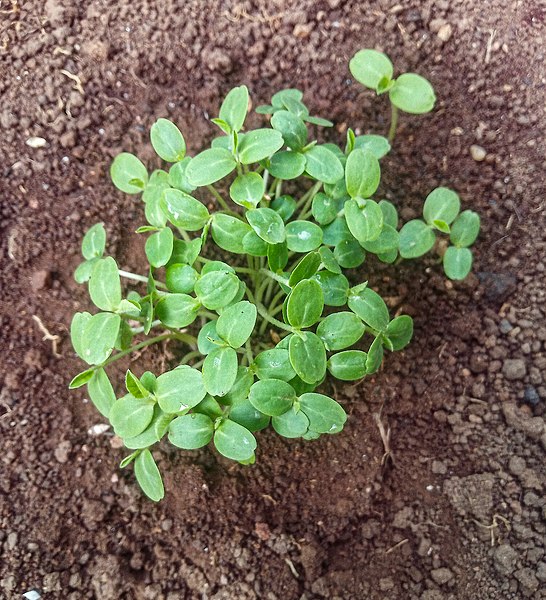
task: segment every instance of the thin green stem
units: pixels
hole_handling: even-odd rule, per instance
[[[278,179],[275,189],[275,197],[278,198],[282,195],[282,183],[283,183],[282,179]]]
[[[94,368],[101,368],[105,367],[114,362],[134,352],[153,344],[158,343],[165,340],[172,339],[176,337],[173,333],[166,333],[144,341],[137,344],[123,351],[119,352],[113,356],[109,358],[100,365],[99,365]]]
[[[397,107],[391,103],[391,119],[390,126],[388,134],[388,141],[392,144],[395,138],[398,121],[399,112]]]
[[[185,355],[182,358],[180,362],[181,365],[187,364],[190,360],[197,357],[202,356],[201,352],[199,350],[196,350],[189,352]]]
[[[249,299],[255,305],[260,316],[271,324],[276,326],[278,328],[293,333],[293,328],[280,321],[276,319],[270,315],[265,307],[261,303],[257,303],[253,293],[247,288],[246,292]]]
[[[251,345],[250,339],[248,339],[245,345],[246,355],[248,363],[248,366],[250,366],[254,360],[254,357]]]
[[[144,283],[148,283],[148,277],[119,269],[118,268],[118,272],[121,277],[132,280]],[[166,285],[164,283],[154,280],[155,285],[160,288],[167,289]]]
[[[230,215],[239,218],[241,217],[229,207],[227,203],[221,195],[216,189],[213,185],[206,185],[207,188],[215,198],[225,212]]]
[[[296,211],[305,206],[307,202],[312,202],[312,200],[318,191],[319,191],[323,184],[322,182],[316,182],[313,187],[308,190],[298,201],[296,205]]]
[[[198,312],[198,316],[204,317],[207,318],[211,320],[216,320],[218,317],[218,315],[209,311],[205,310],[201,310]]]
[[[284,285],[288,285],[288,279],[270,271],[270,270],[263,268],[265,269],[260,269],[259,272],[264,274],[268,277]]]

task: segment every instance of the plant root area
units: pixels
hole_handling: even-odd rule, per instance
[[[0,338],[0,597],[57,599],[168,600],[451,600],[544,599],[546,587],[546,515],[544,453],[546,445],[546,210],[544,182],[545,10],[539,1],[356,0],[126,1],[5,0],[0,2]],[[303,89],[312,113],[334,120],[335,128],[318,132],[321,139],[342,143],[348,126],[365,133],[386,133],[389,119],[388,99],[375,97],[350,79],[347,60],[361,47],[374,47],[390,54],[397,72],[415,71],[431,79],[439,99],[431,116],[402,115],[394,149],[382,162],[381,196],[401,206],[404,221],[418,216],[424,198],[435,186],[446,185],[460,193],[463,206],[480,212],[484,229],[477,242],[474,273],[461,283],[447,282],[435,256],[390,267],[367,259],[353,280],[367,280],[386,297],[392,313],[403,312],[415,317],[415,339],[405,351],[387,357],[379,374],[354,385],[326,385],[350,413],[344,432],[312,442],[284,440],[270,432],[260,433],[256,466],[233,465],[209,448],[189,454],[162,444],[156,453],[166,486],[166,499],[157,506],[141,496],[130,469],[117,469],[124,450],[81,391],[68,392],[67,383],[83,367],[71,348],[68,331],[72,313],[90,308],[87,291],[72,280],[84,231],[99,220],[108,228],[108,250],[124,269],[139,272],[144,264],[143,239],[132,232],[144,222],[141,203],[116,191],[107,176],[112,158],[123,149],[138,154],[150,167],[159,165],[146,134],[157,117],[169,117],[183,129],[191,153],[196,153],[217,133],[208,118],[216,115],[222,98],[234,85],[247,84],[256,107],[284,86]],[[124,368],[165,370],[176,364],[176,347],[148,349],[112,376],[121,383]],[[252,115],[250,125],[264,123],[262,116]]]

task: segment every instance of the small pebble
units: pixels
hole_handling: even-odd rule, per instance
[[[470,148],[470,153],[472,157],[476,162],[480,162],[484,160],[487,154],[486,150],[482,147],[478,145],[472,145]]]
[[[44,138],[40,137],[31,137],[27,139],[25,143],[30,147],[34,149],[36,149],[44,147],[47,145],[47,141]]]
[[[524,401],[529,405],[533,407],[537,406],[540,402],[540,397],[535,387],[530,385],[525,388],[524,395]]]
[[[451,25],[450,24],[446,24],[441,26],[437,34],[437,36],[442,42],[446,42],[451,38],[453,30]]]
[[[499,329],[501,333],[506,334],[510,332],[513,328],[512,324],[506,319],[502,319],[500,323],[499,324]]]

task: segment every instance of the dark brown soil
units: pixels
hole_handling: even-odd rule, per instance
[[[0,596],[11,600],[35,588],[44,598],[272,600],[361,599],[543,599],[546,587],[544,467],[546,394],[544,119],[544,7],[538,1],[406,0],[321,0],[230,2],[128,0],[79,2],[0,0],[1,337],[0,414]],[[137,272],[144,256],[134,230],[143,220],[139,204],[115,191],[106,174],[111,158],[124,148],[154,163],[146,131],[159,115],[179,122],[194,153],[214,134],[206,116],[215,115],[222,97],[233,85],[245,82],[259,104],[283,86],[302,88],[314,113],[335,119],[334,139],[341,140],[347,126],[384,133],[388,107],[349,80],[347,60],[360,46],[385,49],[400,70],[414,70],[431,78],[440,99],[433,116],[403,118],[394,152],[383,163],[383,193],[403,206],[403,217],[411,219],[426,194],[439,183],[458,189],[465,206],[481,212],[484,232],[477,245],[476,273],[462,284],[447,283],[434,260],[373,270],[373,281],[388,297],[393,311],[401,307],[415,316],[415,340],[407,351],[389,357],[378,377],[336,391],[352,417],[342,435],[304,445],[263,433],[255,467],[232,466],[209,450],[189,455],[164,449],[159,455],[166,478],[166,501],[156,506],[141,497],[130,472],[116,470],[122,453],[111,434],[90,435],[89,428],[102,421],[80,392],[68,393],[67,382],[80,368],[67,337],[72,312],[89,308],[86,292],[71,280],[84,230],[100,219],[107,224],[110,253]],[[381,468],[384,450],[376,420],[390,428],[393,466]],[[34,317],[58,338],[58,357]],[[484,162],[472,159],[472,144],[487,150]],[[46,146],[36,150],[25,143],[31,137],[45,138]],[[160,362],[161,354],[148,352],[140,360]]]

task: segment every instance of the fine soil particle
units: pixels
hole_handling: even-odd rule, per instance
[[[10,599],[36,589],[45,599],[332,599],[475,600],[541,598],[546,584],[544,472],[546,381],[544,157],[544,9],[539,2],[410,0],[197,1],[42,2],[13,0],[0,5],[0,249],[0,324],[2,339],[0,382],[0,597]],[[419,72],[432,80],[439,99],[433,115],[402,118],[394,150],[383,162],[382,195],[403,206],[404,219],[414,218],[428,192],[442,184],[458,190],[464,206],[480,212],[484,229],[476,246],[475,276],[462,283],[447,282],[433,257],[392,267],[369,262],[354,278],[367,279],[389,299],[390,308],[415,316],[415,338],[408,350],[388,357],[380,374],[357,385],[331,388],[351,415],[344,433],[311,443],[285,441],[269,433],[261,434],[257,465],[250,468],[229,464],[211,450],[185,454],[163,446],[156,454],[165,475],[166,500],[155,506],[140,495],[131,472],[116,469],[124,452],[81,392],[67,392],[67,382],[81,367],[69,344],[68,327],[73,312],[90,308],[86,291],[72,280],[83,232],[100,219],[108,229],[108,250],[124,268],[139,271],[143,264],[142,240],[132,233],[144,221],[140,205],[115,190],[106,176],[112,157],[123,149],[137,153],[150,166],[159,166],[146,136],[151,123],[161,115],[177,121],[195,153],[215,134],[207,117],[216,115],[223,95],[233,86],[246,82],[257,105],[283,86],[302,88],[313,113],[335,120],[335,129],[319,134],[341,143],[347,127],[383,134],[388,126],[388,104],[354,83],[348,75],[347,60],[362,46],[388,51],[397,69]],[[142,354],[137,366],[161,369],[173,357],[159,349]],[[376,419],[391,429],[391,466],[382,469],[383,447]]]

